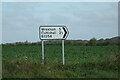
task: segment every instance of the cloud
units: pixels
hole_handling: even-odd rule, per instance
[[[2,43],[2,3],[0,1],[0,43]]]
[[[70,33],[68,39],[90,39],[91,37],[102,38],[116,36],[117,34],[117,18],[118,20],[117,11],[117,3],[97,3],[93,2],[87,3],[83,2],[77,3],[73,2],[63,3],[62,2],[58,3],[50,2],[52,3],[39,3],[33,2],[35,3],[28,3],[30,2],[24,3],[25,2],[19,3],[12,2],[10,3],[3,3],[3,20],[2,18],[3,24],[3,42],[22,41],[28,40],[29,41],[37,41],[39,40],[38,35],[38,29],[40,25],[66,25],[68,28]]]

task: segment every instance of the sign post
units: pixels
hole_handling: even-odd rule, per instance
[[[64,55],[64,40],[62,40],[62,53],[63,65],[65,64]]]
[[[68,35],[68,31],[66,27],[67,26],[40,26],[39,29],[39,36],[42,41],[42,64],[44,64],[44,41],[42,40],[62,40],[62,60],[64,61],[62,61],[64,66],[65,62],[64,57],[64,41],[67,37]]]
[[[42,64],[44,64],[44,41],[42,39]]]

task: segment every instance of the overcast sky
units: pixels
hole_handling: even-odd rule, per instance
[[[23,41],[27,40],[31,42],[39,41],[39,34],[38,30],[40,25],[64,25],[68,28],[69,32],[68,38],[66,39],[73,39],[77,40],[80,39],[84,40],[86,39],[90,39],[94,37],[98,39],[103,38],[109,38],[113,37],[118,36],[118,3],[116,2],[57,2],[59,3],[52,2],[48,3],[50,2],[43,3],[41,2],[37,3],[39,2],[6,2],[2,3],[2,41],[3,43],[14,42]]]

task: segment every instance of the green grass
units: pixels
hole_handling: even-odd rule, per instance
[[[118,52],[118,46],[75,46],[65,45],[65,65],[62,65],[62,49],[60,45],[45,45],[45,65],[42,65],[41,62],[41,46],[23,45],[12,46],[8,45],[3,45],[2,48],[2,56],[3,74],[3,78],[117,78],[118,76],[117,57],[119,55]],[[26,59],[25,61],[25,57],[28,57],[27,61]]]
[[[0,45],[0,80],[2,77],[2,45]]]

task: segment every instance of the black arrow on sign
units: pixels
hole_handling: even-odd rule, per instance
[[[67,33],[66,29],[63,27],[63,29],[65,32],[64,36],[63,37],[64,39]]]

